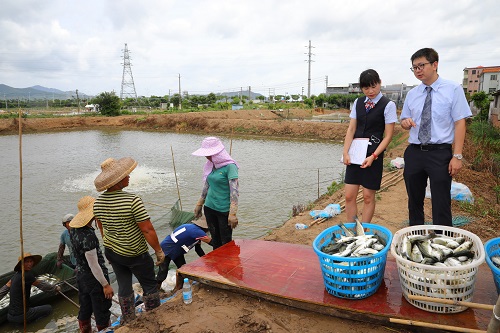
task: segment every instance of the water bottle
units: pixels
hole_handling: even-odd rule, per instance
[[[185,304],[189,304],[192,303],[192,290],[190,282],[189,282],[188,278],[184,278],[183,289],[183,301]]]
[[[304,229],[308,228],[307,227],[307,225],[300,223],[296,223],[295,226],[295,228],[299,230]]]

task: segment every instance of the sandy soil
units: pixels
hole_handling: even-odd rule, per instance
[[[350,321],[297,309],[239,294],[198,284],[194,289],[193,304],[184,306],[180,293],[171,301],[152,311],[144,314],[130,325],[117,329],[116,333],[169,332],[295,332],[299,333],[328,332],[408,332],[400,328],[378,327],[358,321]],[[297,121],[289,121],[267,110],[247,110],[194,113],[174,115],[125,116],[111,118],[93,117],[76,117],[56,119],[28,119],[23,122],[23,132],[95,128],[100,126],[107,127],[135,128],[143,130],[169,130],[181,132],[226,133],[280,136],[342,140],[348,123],[309,122],[301,120],[332,111],[292,110],[284,116]],[[402,176],[387,174],[382,178],[387,187],[378,193],[375,215],[372,222],[385,226],[394,232],[407,225],[407,199]],[[305,230],[295,230],[295,223],[309,224],[312,220],[307,211],[285,222],[283,226],[272,231],[262,238],[266,240],[302,244],[310,246],[315,238],[322,230],[345,220],[345,213]],[[466,159],[465,167],[455,180],[468,186],[472,192],[476,201],[498,208],[494,192],[495,180],[491,174],[470,170]],[[496,221],[484,213],[485,217],[476,217],[463,227],[479,236],[484,241],[496,237],[500,221]],[[328,203],[343,203],[343,191],[339,191],[330,196],[322,196],[313,209],[323,209]],[[12,120],[0,120],[0,134],[17,133],[18,121]],[[402,156],[407,141],[402,139],[403,143],[387,152],[385,164],[395,157]],[[453,202],[453,216],[469,216],[458,202]],[[426,200],[426,218],[431,221],[430,200]],[[348,110],[334,111],[346,115]],[[466,143],[465,158],[468,159]],[[357,208],[362,210],[362,203]]]

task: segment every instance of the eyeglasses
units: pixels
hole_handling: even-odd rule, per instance
[[[423,70],[426,64],[432,64],[429,62],[425,63],[422,63],[411,67],[410,70],[413,72],[419,70]]]

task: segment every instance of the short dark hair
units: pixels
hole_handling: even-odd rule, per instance
[[[364,88],[373,86],[382,82],[378,74],[375,70],[371,69],[367,69],[360,74],[359,80],[360,88]]]
[[[414,60],[421,57],[425,57],[427,61],[431,63],[438,62],[439,62],[439,56],[437,52],[434,49],[430,48],[422,48],[414,53],[411,57],[412,64]]]

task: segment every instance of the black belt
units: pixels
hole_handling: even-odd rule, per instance
[[[444,143],[442,144],[424,144],[426,145],[420,144],[410,144],[415,148],[419,149],[422,151],[441,150],[442,149],[451,149],[452,145],[450,144]]]

